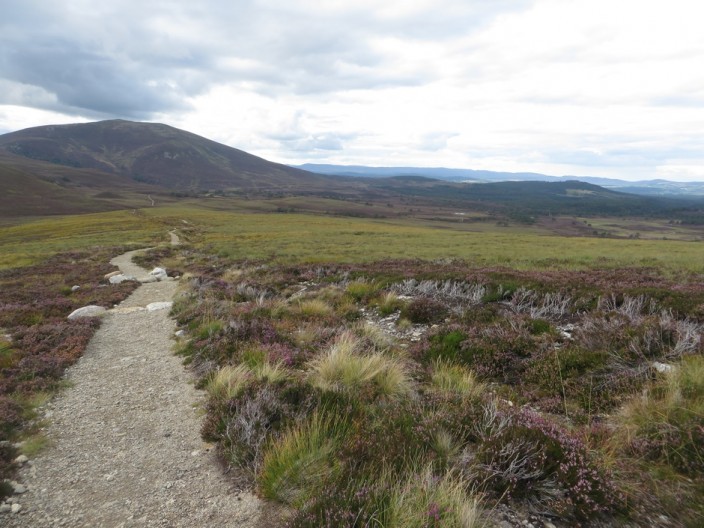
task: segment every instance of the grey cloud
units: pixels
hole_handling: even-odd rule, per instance
[[[283,3],[273,8],[267,2],[212,0],[191,3],[149,2],[125,0],[94,4],[85,12],[85,4],[68,0],[58,3],[35,0],[5,0],[0,28],[0,79],[22,86],[25,93],[18,97],[30,105],[70,113],[146,118],[155,113],[186,109],[184,99],[201,94],[219,83],[248,83],[269,96],[285,93],[310,94],[386,86],[415,85],[428,81],[429,71],[400,72],[392,57],[382,55],[371,43],[372,38],[387,36],[418,40],[443,38],[476,30],[502,11],[517,9],[530,3],[510,0],[439,6],[422,13],[386,17],[378,16],[373,9],[351,9],[341,14],[302,8]]]

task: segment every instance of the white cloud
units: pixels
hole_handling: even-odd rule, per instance
[[[442,166],[636,178],[664,177],[704,180],[704,164],[698,153],[704,151],[704,33],[699,28],[704,9],[697,0],[648,1],[614,0],[454,1],[356,0],[327,2],[258,0],[149,3],[126,0],[95,4],[86,0],[67,0],[59,8],[38,0],[5,0],[10,3],[0,27],[0,127],[9,130],[45,123],[112,117],[133,117],[165,122],[277,161],[295,163],[312,160],[353,164]]]

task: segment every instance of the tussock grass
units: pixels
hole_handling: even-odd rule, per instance
[[[704,413],[704,357],[700,356],[685,357],[677,368],[666,375],[664,379],[625,406],[617,418],[618,432],[611,441],[621,448],[626,447],[627,451],[646,460],[655,460],[670,466],[683,475],[700,476],[704,470],[704,431],[702,424]]]
[[[364,388],[374,388],[379,395],[390,398],[399,398],[409,393],[412,389],[412,383],[405,366],[400,360],[377,353],[358,354],[359,342],[352,334],[345,333],[338,339],[328,351],[311,362],[310,367],[310,379],[313,384],[325,390],[340,392],[355,392]]]
[[[479,397],[484,391],[485,386],[477,380],[473,372],[464,366],[456,364],[440,359],[436,359],[432,364],[431,385],[435,390],[457,393],[467,397],[474,398]]]
[[[308,299],[298,303],[297,308],[298,312],[304,317],[309,318],[321,318],[329,316],[334,312],[333,307],[326,302],[320,299]]]
[[[228,400],[237,396],[254,378],[252,371],[245,365],[241,364],[236,366],[227,365],[218,370],[207,385],[206,390],[212,398],[219,400]]]
[[[479,511],[477,499],[467,494],[468,484],[449,472],[438,478],[432,473],[432,468],[428,466],[413,474],[393,487],[384,525],[388,528],[424,528],[430,526],[441,526],[449,528],[471,528],[479,525]]]
[[[387,292],[381,296],[377,302],[377,306],[380,314],[383,316],[387,316],[402,308],[404,305],[404,301],[400,299],[398,295],[394,292]]]
[[[278,383],[288,378],[289,374],[285,367],[281,363],[272,364],[268,362],[265,362],[258,365],[252,370],[253,374],[257,380],[264,381],[271,383]]]
[[[394,346],[394,339],[386,333],[377,325],[367,322],[363,322],[356,325],[354,329],[356,334],[362,339],[367,346],[376,352],[388,352],[392,350]]]
[[[326,416],[324,412],[316,412],[311,416],[310,420],[289,430],[279,439],[271,445],[264,458],[261,471],[257,477],[257,482],[262,495],[267,498],[277,500],[293,506],[300,506],[313,495],[337,469],[334,459],[334,454],[346,434],[347,426],[342,420],[334,417]]]

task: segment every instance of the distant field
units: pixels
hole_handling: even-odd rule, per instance
[[[165,241],[167,229],[196,226],[199,234],[191,238],[193,243],[207,247],[215,253],[234,259],[273,259],[277,262],[369,262],[388,258],[463,259],[471,265],[484,266],[499,265],[518,269],[549,268],[575,269],[597,267],[651,266],[673,271],[702,272],[702,243],[690,241],[555,236],[538,227],[500,226],[486,222],[477,224],[419,219],[368,219],[293,213],[258,213],[224,210],[227,204],[222,202],[223,209],[215,210],[194,205],[145,208],[135,213],[128,211],[40,219],[0,229],[0,268],[26,265],[58,252],[95,246],[136,244],[147,245]],[[256,203],[254,207],[264,209],[266,204]]]
[[[148,245],[165,238],[166,228],[161,220],[130,211],[116,211],[118,212],[53,217],[33,220],[0,228],[0,269],[30,265],[56,253],[100,246],[133,245]]]
[[[203,228],[200,243],[210,246],[215,253],[235,259],[273,259],[279,262],[322,262],[329,261],[368,262],[387,258],[462,259],[473,265],[500,265],[520,269],[543,268],[569,268],[651,266],[671,270],[703,272],[701,243],[669,240],[637,240],[558,236],[538,233],[535,228],[506,228],[484,223],[480,232],[463,231],[464,224],[443,223],[440,230],[418,220],[384,220],[334,217],[299,214],[256,214],[205,210],[198,208],[155,208],[144,211],[149,217],[165,219],[175,224],[181,218]]]

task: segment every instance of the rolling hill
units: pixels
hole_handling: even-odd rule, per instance
[[[122,120],[111,120],[92,123],[43,126],[26,129],[0,136],[0,150],[19,157],[66,167],[92,170],[123,177],[134,182],[144,183],[175,191],[240,190],[259,190],[263,189],[296,190],[313,188],[330,183],[330,178],[268,161],[242,151],[163,124],[134,122]]]
[[[387,204],[406,202],[406,212],[413,205],[477,211],[528,220],[549,214],[586,215],[637,215],[680,216],[696,223],[703,223],[702,200],[638,196],[578,181],[509,181],[485,183],[462,183],[416,175],[370,178],[347,175],[329,176],[271,162],[245,152],[163,124],[111,120],[91,123],[34,127],[0,136],[0,217],[81,213],[140,207],[172,201],[185,197],[197,199],[209,195],[264,198],[298,196],[306,204],[312,196],[334,200],[323,208],[334,214],[343,214],[349,202]]]
[[[660,179],[656,180],[629,181],[611,178],[588,176],[553,176],[529,172],[505,172],[469,169],[416,167],[378,167],[353,165],[314,164],[308,163],[295,167],[317,173],[338,176],[372,178],[384,178],[402,176],[417,176],[455,182],[474,182],[478,183],[501,182],[553,182],[580,181],[627,193],[649,196],[677,197],[696,196],[704,196],[704,181],[694,182],[678,182]]]

